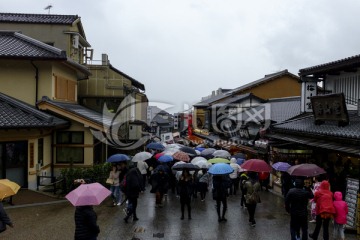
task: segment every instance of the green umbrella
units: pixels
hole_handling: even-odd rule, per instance
[[[208,163],[214,164],[217,163],[230,163],[230,160],[223,158],[213,158],[209,160],[208,159]]]

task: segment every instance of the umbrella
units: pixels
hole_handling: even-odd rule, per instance
[[[112,193],[106,188],[99,183],[92,183],[90,184],[82,184],[72,191],[65,196],[65,198],[69,200],[74,206],[98,205],[107,197]]]
[[[217,175],[223,175],[232,173],[234,171],[232,167],[228,164],[224,163],[217,163],[213,165],[212,165],[208,171],[210,174]]]
[[[153,142],[148,144],[147,143],[146,148],[150,149],[159,150],[164,150],[165,148],[161,143],[155,142]]]
[[[205,168],[207,169],[211,167],[212,165],[212,164],[207,162],[207,160],[202,160],[200,161],[195,162],[197,163],[192,163],[195,165],[203,169]]]
[[[208,159],[208,163],[214,164],[217,163],[230,163],[230,160],[223,158],[219,158],[219,157],[217,158],[213,158],[209,160]]]
[[[195,150],[197,150],[201,152],[207,148],[201,147],[196,147]]]
[[[172,149],[177,149],[177,150],[181,148],[181,147],[185,147],[183,145],[175,143],[171,144],[169,144],[165,146],[165,151]]]
[[[163,155],[159,157],[158,160],[159,162],[163,162],[164,163],[173,161],[173,157],[168,155]]]
[[[263,160],[259,159],[248,159],[250,160],[246,160],[241,166],[241,168],[248,170],[246,171],[259,172],[270,172],[272,168],[270,168],[272,167]]]
[[[174,152],[173,157],[174,159],[180,161],[189,162],[190,158],[188,154],[184,152],[180,151],[179,151],[175,153]]]
[[[186,153],[190,156],[193,157],[193,156],[197,156],[197,154],[195,150],[196,149],[192,149],[194,148],[183,146],[185,147],[181,147],[179,150]]]
[[[206,157],[212,156],[212,154],[217,150],[213,148],[208,148],[204,149],[201,153],[201,156]]]
[[[231,155],[228,151],[224,150],[217,150],[211,154],[215,157],[224,158],[230,158],[231,156]]]
[[[197,156],[201,155],[201,152],[200,151],[195,149],[195,151],[197,155]]]
[[[171,156],[175,153],[179,151],[179,149],[173,148],[166,149],[165,147],[165,149],[162,153],[165,155],[171,155]]]
[[[163,157],[164,153],[162,152],[160,153],[156,153],[154,157],[156,157],[154,158],[158,160],[162,155]]]
[[[292,166],[286,171],[292,176],[297,176],[312,177],[320,175],[326,173],[326,171],[322,168],[318,166],[315,164],[310,164],[304,163],[306,164],[301,164]]]
[[[120,162],[122,161],[126,161],[130,160],[130,157],[124,154],[115,154],[111,156],[107,159],[107,162],[112,163]]]
[[[193,164],[195,164],[200,161],[203,161],[207,162],[207,159],[203,157],[199,156],[194,158],[191,160],[192,165]]]
[[[237,159],[240,158],[241,159],[245,159],[246,157],[244,153],[236,153],[236,154],[231,157],[233,157]]]
[[[15,195],[21,187],[15,182],[11,181],[7,179],[1,179],[0,182],[0,200],[1,200],[7,197]]]
[[[289,163],[285,162],[277,162],[273,164],[272,167],[274,169],[278,171],[286,172],[291,166]]]
[[[132,159],[132,162],[136,162],[143,161],[150,159],[152,156],[152,154],[148,152],[140,152],[136,154],[135,154]]]
[[[245,159],[239,158],[237,158],[236,161],[237,164],[242,165],[245,161]]]
[[[191,163],[181,163],[183,164],[178,164],[173,166],[172,168],[173,170],[182,171],[186,169],[189,170],[197,170],[201,169],[197,166]]]

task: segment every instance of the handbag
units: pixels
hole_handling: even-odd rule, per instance
[[[107,178],[106,183],[112,185],[114,184],[114,179],[112,178]]]

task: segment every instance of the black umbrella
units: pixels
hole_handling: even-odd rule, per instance
[[[177,164],[172,167],[173,170],[181,171],[185,169],[190,170],[197,170],[201,169],[197,166],[191,163],[179,163],[181,164]]]
[[[197,156],[197,154],[195,150],[196,149],[192,149],[194,148],[183,146],[185,147],[181,147],[179,150],[186,153],[190,156],[193,157],[193,156]]]

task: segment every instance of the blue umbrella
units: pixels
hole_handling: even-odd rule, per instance
[[[210,167],[208,171],[210,174],[217,175],[223,175],[232,173],[234,171],[232,167],[228,164],[224,163],[216,163]]]
[[[197,150],[201,152],[207,148],[201,147],[196,147],[195,150]]]
[[[159,157],[158,160],[159,162],[163,162],[164,163],[173,161],[173,157],[169,155],[163,155]]]
[[[112,163],[120,162],[125,161],[131,160],[130,159],[130,157],[124,154],[115,154],[111,156],[107,159],[107,162]]]
[[[237,158],[236,160],[237,164],[241,165],[242,164],[245,162],[245,159],[241,158]]]
[[[286,162],[277,162],[273,164],[272,167],[274,169],[278,171],[286,172],[291,166],[291,165]]]
[[[150,149],[159,150],[164,150],[165,148],[161,143],[155,142],[153,142],[148,144],[147,143],[146,148]]]

